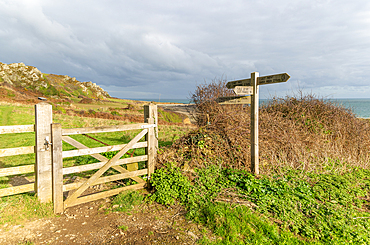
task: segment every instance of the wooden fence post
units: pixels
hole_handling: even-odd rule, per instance
[[[63,194],[63,169],[62,146],[62,129],[61,124],[57,124],[51,124],[52,144],[52,171],[53,189],[52,187],[53,193],[53,197],[54,213],[61,213],[64,211]]]
[[[50,145],[51,137],[52,109],[52,105],[45,102],[40,103],[35,105],[35,130],[36,134],[35,139],[36,142],[35,147],[36,154],[35,175],[35,190],[37,194],[38,200],[42,203],[44,203],[52,201],[52,178],[51,155],[51,149]]]
[[[258,135],[258,131],[259,99],[259,88],[257,81],[258,76],[259,78],[259,74],[258,72],[255,72],[251,73],[251,83],[253,91],[251,104],[251,165],[252,169],[250,170],[256,175],[260,174],[259,173],[259,154]]]
[[[147,169],[148,167],[148,182],[153,171],[154,173],[156,155],[158,146],[158,142],[157,138],[158,134],[158,123],[157,106],[151,103],[149,105],[145,105],[144,108],[144,122],[147,123],[151,124],[155,124],[157,126],[154,128],[152,127],[148,129],[148,134],[146,135],[146,139],[148,143],[148,146],[146,150],[146,154],[148,155]]]

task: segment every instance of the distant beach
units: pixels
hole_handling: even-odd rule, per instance
[[[360,98],[358,99],[328,99],[328,101],[332,101],[344,106],[344,107],[349,108],[355,113],[357,117],[362,118],[370,118],[370,99],[368,98]],[[190,99],[160,99],[162,100],[156,99],[134,99],[136,100],[147,101],[151,101],[156,102],[160,104],[161,102],[166,103],[174,103],[185,104],[189,104]],[[262,104],[264,103],[268,103],[269,99],[260,99],[260,103]]]
[[[172,103],[189,104],[190,102],[190,100],[188,99],[133,99],[131,100],[145,101],[149,101],[159,103]]]

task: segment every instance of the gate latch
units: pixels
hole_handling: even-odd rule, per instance
[[[49,136],[46,136],[45,139],[45,144],[44,142],[45,150],[46,151],[50,150],[49,149],[49,146],[53,144],[50,142]]]

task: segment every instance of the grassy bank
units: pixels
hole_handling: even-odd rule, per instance
[[[153,185],[157,191],[152,195],[151,199],[168,206],[177,203],[186,206],[188,218],[206,226],[219,236],[219,240],[215,242],[209,242],[205,236],[201,242],[208,244],[349,244],[370,244],[370,215],[369,210],[370,170],[356,169],[343,174],[331,173],[324,174],[304,173],[292,170],[283,176],[279,175],[255,177],[248,172],[234,169],[224,169],[214,164],[197,170],[188,177],[177,167],[170,165],[157,171],[153,177]]]

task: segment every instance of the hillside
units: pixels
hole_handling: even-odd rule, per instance
[[[103,100],[110,97],[110,95],[96,84],[91,82],[81,82],[72,77],[65,75],[44,74],[35,67],[28,66],[23,63],[19,63],[5,64],[0,62],[0,93],[2,101],[14,101],[22,103],[30,103],[37,101],[37,97],[45,97],[55,102],[70,101],[74,98],[86,98]]]
[[[27,66],[23,63],[19,63],[5,64],[0,62],[0,101],[11,103],[30,104],[34,104],[39,103],[38,97],[45,97],[49,103],[53,105],[53,109],[54,113],[65,114],[72,116],[109,119],[132,122],[142,122],[143,118],[142,111],[143,105],[149,103],[144,101],[138,101],[114,98],[96,84],[91,82],[81,82],[67,75],[59,75],[43,73],[33,66]],[[158,110],[160,124],[191,124],[189,113],[184,112],[184,108],[167,107],[163,105]]]

